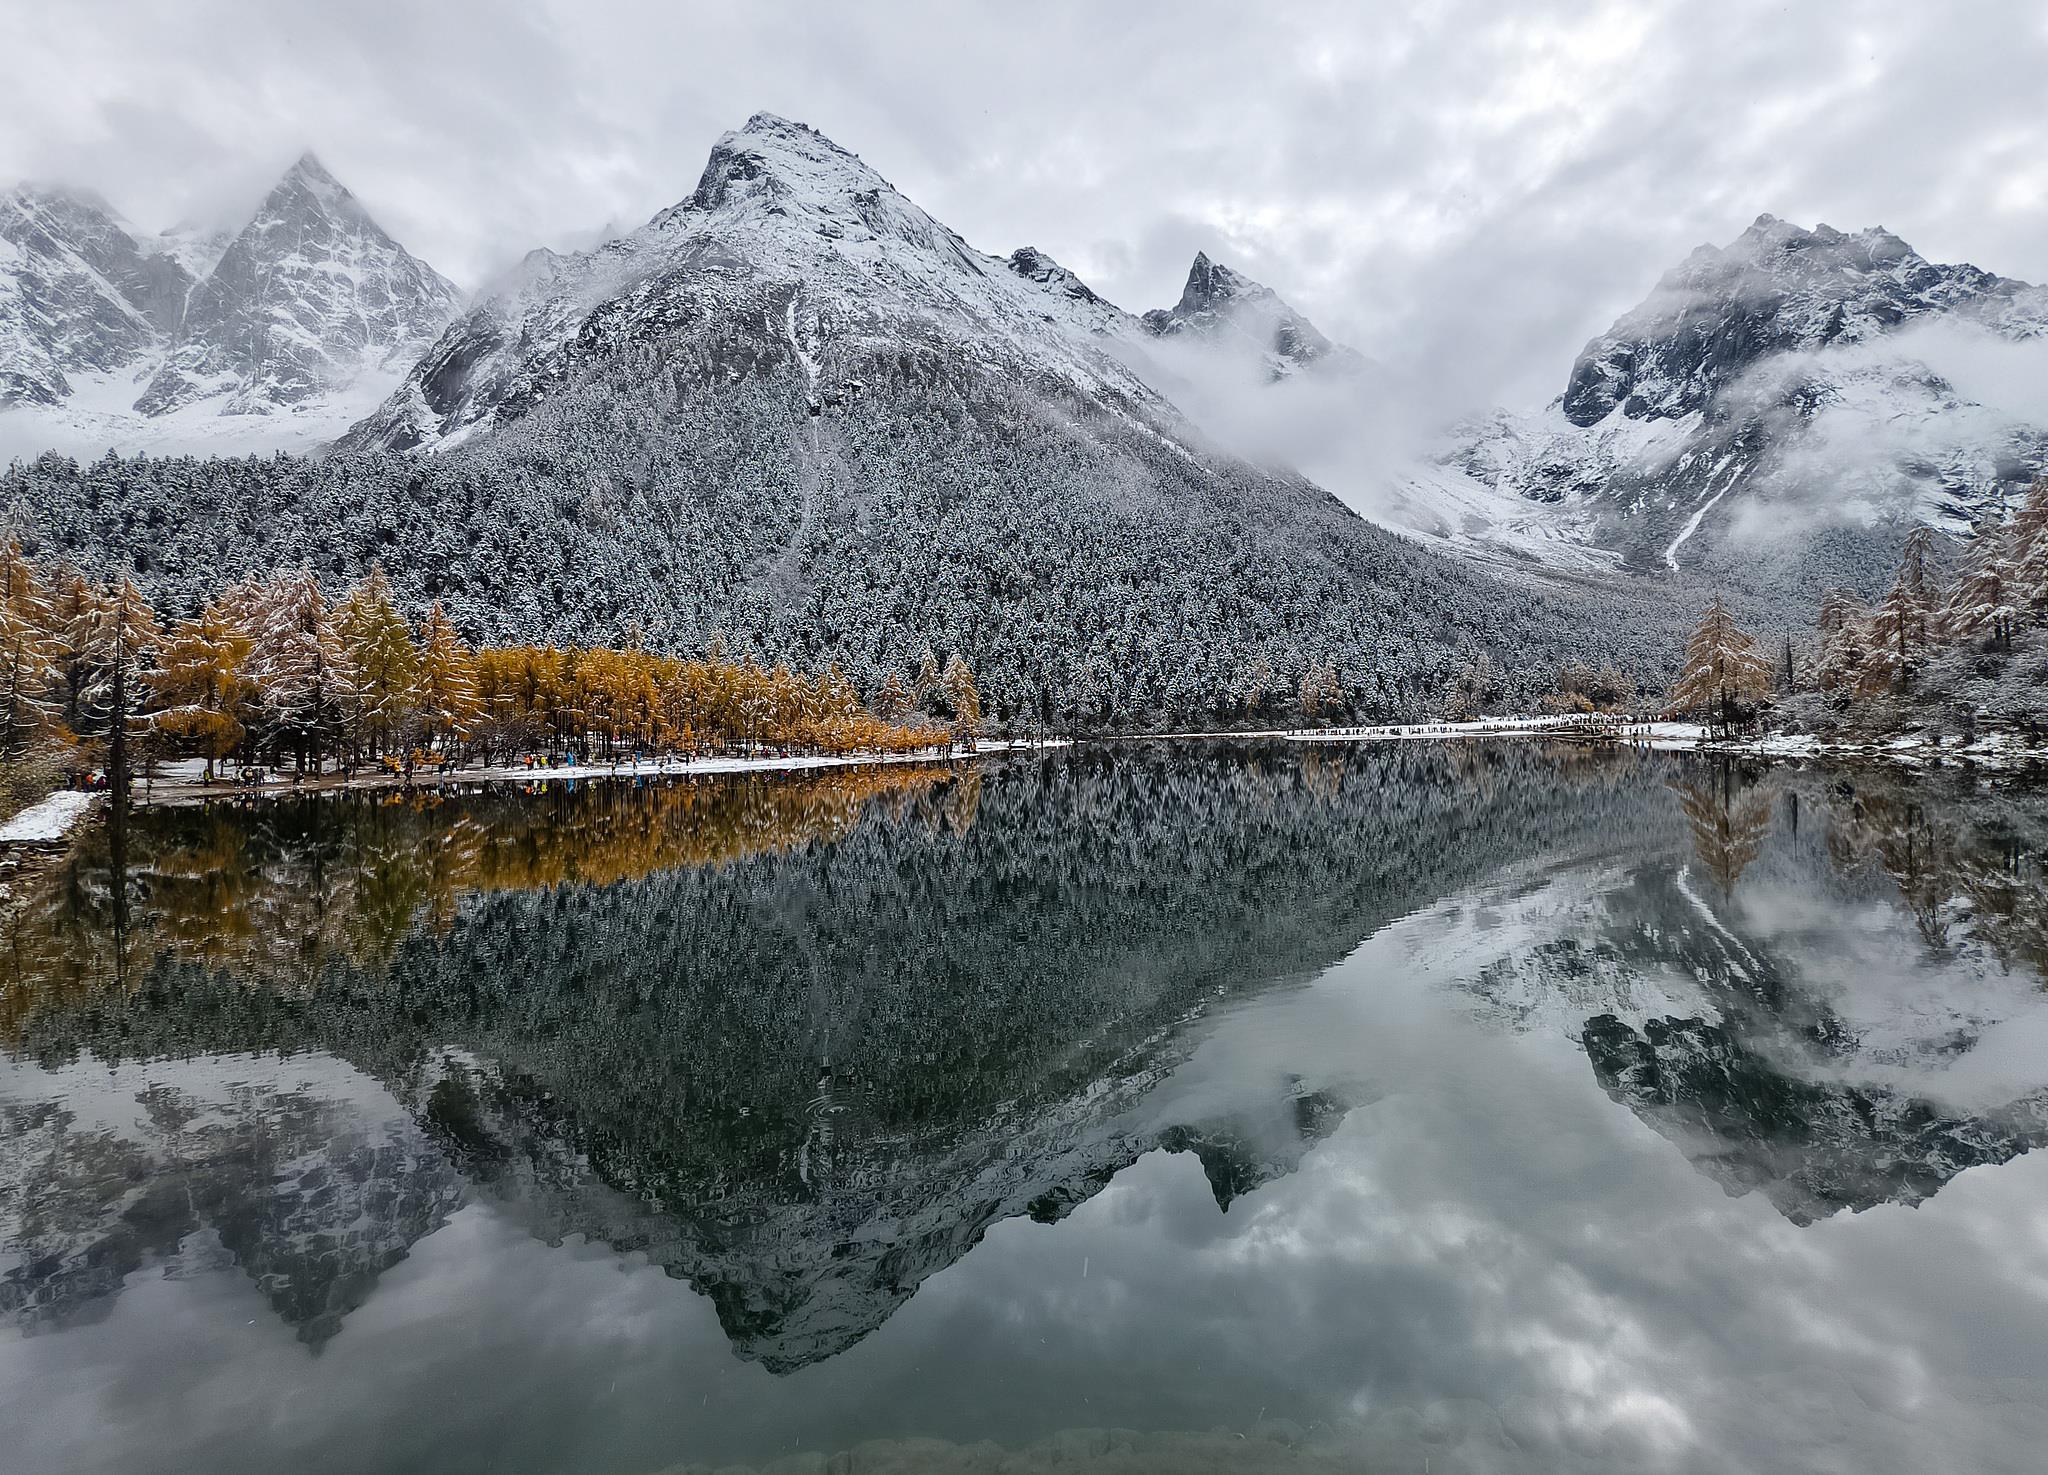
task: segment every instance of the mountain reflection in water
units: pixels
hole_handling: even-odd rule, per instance
[[[841,1360],[1005,1221],[1063,1222],[1156,1150],[1192,1161],[1222,1215],[1250,1213],[1354,1117],[1369,1132],[1399,1071],[1384,1054],[1392,1037],[1269,1038],[1289,996],[1340,978],[1470,1021],[1474,1040],[1549,1039],[1577,1052],[1578,1072],[1734,1196],[1761,1195],[1791,1224],[1933,1196],[1966,1167],[2007,1162],[2048,1134],[2048,1067],[2023,1046],[2042,1037],[2048,802],[1964,779],[1752,769],[1659,756],[1497,743],[1345,749],[1130,746],[942,766],[480,793],[398,804],[353,797],[138,813],[115,851],[105,830],[0,905],[0,1038],[16,1063],[0,1076],[0,1308],[44,1346],[107,1318],[148,1277],[244,1276],[301,1343],[343,1342],[384,1278],[477,1207],[544,1246],[600,1245],[700,1292],[738,1358],[782,1376]]]

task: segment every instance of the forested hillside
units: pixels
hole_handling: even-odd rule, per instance
[[[129,566],[167,614],[194,611],[227,577],[306,564],[337,589],[381,561],[404,604],[439,602],[475,642],[623,642],[636,628],[656,650],[691,655],[721,637],[731,650],[813,671],[835,661],[870,697],[892,672],[908,677],[925,651],[964,654],[978,673],[991,717],[1055,725],[1267,721],[1299,715],[1304,678],[1335,674],[1317,715],[1331,719],[1435,712],[1453,675],[1484,652],[1516,692],[1544,691],[1568,657],[1597,657],[1655,677],[1670,657],[1668,628],[1597,612],[1596,596],[1516,590],[1364,523],[1313,485],[1266,476],[1223,458],[1161,453],[1142,425],[1117,422],[1080,401],[1027,401],[934,354],[862,365],[866,391],[845,411],[811,417],[784,364],[732,384],[699,383],[679,394],[674,373],[588,382],[485,441],[428,459],[373,452],[328,459],[40,460],[0,476],[0,505],[12,507],[30,546],[105,573]]]

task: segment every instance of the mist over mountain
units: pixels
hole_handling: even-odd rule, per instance
[[[1824,225],[1808,230],[1765,214],[1727,247],[1701,246],[1576,358],[1559,398],[1539,413],[1498,411],[1468,422],[1400,489],[1401,521],[1467,546],[1549,547],[1561,559],[1604,555],[1653,573],[1694,567],[1712,575],[1811,585],[1816,574],[1867,587],[1885,575],[1903,531],[1921,522],[1958,535],[2003,518],[2048,462],[2048,413],[2037,391],[2048,365],[2048,291],[1966,264],[1934,264],[1882,227],[1847,234]]]
[[[1580,355],[1548,410],[1472,418],[1424,456],[1426,394],[1320,329],[1269,288],[1201,251],[1174,306],[1132,315],[1040,248],[982,254],[857,157],[808,126],[763,112],[716,142],[693,191],[643,224],[574,253],[537,250],[469,302],[391,239],[313,157],[301,158],[232,240],[179,231],[145,242],[89,195],[16,191],[9,220],[9,393],[36,413],[64,414],[121,384],[136,419],[278,428],[271,445],[364,409],[320,462],[18,466],[3,490],[58,551],[95,567],[134,566],[176,608],[199,601],[223,572],[305,561],[338,581],[381,561],[409,600],[443,599],[474,638],[607,640],[636,629],[679,649],[725,639],[768,659],[843,666],[865,687],[933,652],[959,650],[992,672],[998,713],[1050,724],[1257,719],[1335,673],[1334,716],[1427,713],[1451,673],[1483,653],[1532,694],[1568,654],[1622,661],[1655,680],[1703,587],[1727,587],[1765,625],[1800,625],[1820,583],[1876,584],[1914,522],[1961,532],[2002,512],[2048,458],[2023,366],[2048,348],[2044,292],[1969,265],[1935,265],[1887,231],[1804,230],[1766,215],[1727,248],[1700,247]]]

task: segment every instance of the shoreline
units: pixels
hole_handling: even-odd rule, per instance
[[[2006,771],[2048,766],[2048,746],[2031,746],[2006,733],[1989,733],[1966,747],[1905,737],[1844,743],[1802,733],[1717,740],[1700,724],[1654,721],[1599,725],[1574,716],[1529,715],[1450,723],[1414,723],[1320,729],[1273,729],[1114,734],[1096,738],[996,738],[977,743],[975,750],[923,749],[905,753],[866,753],[747,757],[667,758],[636,764],[587,764],[538,769],[502,765],[446,771],[417,771],[410,779],[386,772],[331,773],[294,783],[288,778],[247,786],[218,780],[210,785],[182,775],[135,786],[130,801],[136,809],[181,807],[228,799],[282,797],[512,783],[588,782],[755,773],[790,773],[851,767],[958,762],[974,758],[1071,747],[1077,740],[1110,742],[1274,740],[1314,746],[1491,738],[1577,738],[1590,744],[1774,761],[1883,762],[1914,768],[1953,762]],[[0,856],[30,854],[62,847],[79,824],[98,808],[102,793],[58,789],[0,824]]]
[[[505,765],[447,770],[417,770],[410,778],[386,772],[328,773],[294,783],[288,778],[249,786],[217,780],[210,784],[180,777],[134,786],[130,801],[135,808],[177,807],[223,799],[305,796],[345,792],[448,788],[474,784],[605,781],[747,773],[784,773],[848,767],[958,762],[984,756],[1067,746],[1066,739],[994,739],[979,743],[974,750],[925,748],[905,753],[866,753],[747,757],[725,756],[690,759],[671,757],[637,763],[562,765],[544,769]]]
[[[1598,743],[1670,752],[1691,752],[1776,760],[1883,761],[1916,767],[1950,760],[1996,768],[2021,768],[2048,764],[2048,745],[2031,745],[2009,733],[1987,733],[1967,746],[1909,737],[1842,742],[1805,734],[1775,734],[1727,739],[1710,737],[1703,724],[1662,721],[1622,722],[1608,728],[1567,717],[1531,716],[1452,724],[1424,724],[1321,731],[1312,729],[1264,734],[1299,742],[1375,742],[1468,737],[1581,737]]]

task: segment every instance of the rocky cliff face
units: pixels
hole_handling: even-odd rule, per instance
[[[1753,368],[1772,356],[1868,343],[1929,316],[1950,316],[2000,332],[2028,335],[2048,330],[2048,293],[1966,264],[1932,264],[1881,226],[1849,234],[1821,225],[1810,231],[1764,214],[1727,248],[1703,246],[1660,280],[1652,294],[1582,350],[1560,402],[1565,418],[1576,427],[1595,425],[1616,409],[1631,419],[1677,418],[1692,413],[1728,413],[1727,397]]]
[[[457,289],[386,235],[349,191],[308,154],[291,167],[239,232],[184,225],[150,238],[139,233],[96,196],[79,191],[21,185],[0,199],[0,409],[21,409],[5,426],[5,450],[34,452],[45,443],[83,451],[115,443],[149,444],[148,422],[170,417],[261,416],[288,409],[315,420],[366,382],[387,386],[417,355],[459,306]],[[204,444],[205,425],[192,432]]]
[[[193,277],[173,255],[148,252],[106,203],[89,193],[23,185],[0,197],[0,408],[16,404],[56,405],[72,393],[72,375],[122,369],[154,349],[179,320]]]
[[[355,198],[309,153],[292,166],[190,294],[163,363],[135,405],[143,414],[158,415],[198,399],[221,397],[226,413],[262,413],[347,387],[363,372],[409,361],[455,311],[460,297],[452,284],[390,239]]]

